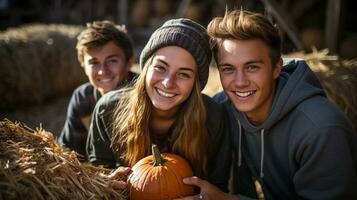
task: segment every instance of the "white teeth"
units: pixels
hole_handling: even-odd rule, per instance
[[[109,78],[107,79],[103,79],[99,81],[102,83],[108,83],[113,80],[111,79],[113,78]]]
[[[159,89],[156,89],[156,90],[159,94],[160,95],[166,97],[174,97],[175,95],[176,94],[168,93],[167,93]]]
[[[246,97],[251,95],[255,92],[254,91],[242,92],[237,92],[236,90],[235,94],[240,97]]]

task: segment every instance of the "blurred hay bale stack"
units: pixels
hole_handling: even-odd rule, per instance
[[[0,106],[0,110],[10,110],[20,106],[38,104],[42,103],[48,99],[71,94],[74,88],[87,80],[85,75],[78,62],[75,49],[76,37],[83,28],[78,26],[56,25],[32,24],[10,29],[0,33]]]
[[[77,156],[74,152],[65,151],[62,147],[56,143],[51,133],[45,131],[41,129],[34,131],[27,129],[23,126],[7,121],[0,121],[0,199],[102,199],[114,199],[121,200],[126,199],[125,190],[114,190],[111,186],[107,176],[102,175],[110,173],[108,169],[100,168],[87,164],[83,164],[78,161]]]
[[[348,117],[354,127],[355,133],[357,130],[357,59],[349,60],[343,60],[335,56],[328,55],[328,50],[324,50],[318,51],[315,49],[312,53],[306,54],[302,52],[298,52],[283,56],[285,57],[301,58],[307,61],[307,62],[310,67],[316,74],[319,78],[329,99],[336,103]]]

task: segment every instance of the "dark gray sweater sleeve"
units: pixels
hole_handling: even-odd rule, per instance
[[[86,150],[88,161],[96,165],[102,165],[108,168],[114,168],[118,166],[117,162],[114,155],[112,148],[110,146],[110,138],[113,112],[116,104],[118,100],[118,96],[114,93],[107,94],[109,95],[104,95],[96,105],[93,114],[91,125],[89,129],[86,146]]]
[[[204,101],[206,106],[207,116],[207,126],[210,137],[208,148],[209,148],[208,167],[208,175],[207,179],[210,183],[215,185],[223,191],[228,192],[228,182],[230,173],[230,169],[232,157],[231,144],[229,138],[229,134],[227,124],[226,115],[223,106],[218,104],[208,97],[207,96],[203,96]]]
[[[65,123],[60,135],[58,139],[58,142],[75,151],[81,155],[85,156],[85,150],[87,134],[88,131],[82,120],[82,119],[86,118],[90,118],[95,104],[95,101],[93,95],[93,88],[88,82],[76,88],[72,95],[67,109],[67,113]]]

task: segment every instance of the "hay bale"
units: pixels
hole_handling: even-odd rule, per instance
[[[343,60],[336,56],[328,55],[328,50],[324,50],[318,51],[315,48],[312,53],[308,54],[301,52],[297,52],[286,55],[283,57],[290,57],[301,58],[307,61],[307,62],[310,67],[316,74],[319,78],[329,99],[336,103],[348,117],[354,127],[355,133],[357,130],[357,63],[357,59],[351,60]]]
[[[121,200],[126,199],[125,191],[114,190],[109,184],[108,177],[102,175],[110,173],[108,169],[96,167],[89,164],[83,164],[78,161],[76,153],[64,150],[61,146],[56,143],[51,133],[45,131],[41,129],[34,131],[29,129],[24,126],[7,121],[0,121],[0,199],[97,199],[114,199]]]
[[[67,95],[73,92],[74,88],[87,80],[87,79],[77,60],[75,47],[76,41],[76,37],[83,28],[78,26],[33,24],[7,30],[0,33],[0,110],[12,110],[17,107],[27,105],[40,104],[49,99]]]

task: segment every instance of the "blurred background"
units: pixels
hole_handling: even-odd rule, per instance
[[[6,118],[24,123],[33,128],[40,126],[58,135],[63,125],[69,98],[75,87],[87,81],[85,76],[76,59],[75,45],[77,36],[87,22],[107,19],[119,24],[125,24],[134,41],[136,57],[138,61],[141,50],[152,32],[166,20],[172,18],[185,17],[190,18],[206,26],[213,17],[223,16],[226,9],[244,9],[264,13],[274,23],[279,27],[283,40],[283,51],[287,56],[302,57],[308,60],[322,80],[324,86],[330,98],[338,104],[353,121],[357,118],[356,99],[352,94],[356,94],[356,83],[357,33],[357,1],[349,0],[238,0],[104,0],[0,0],[0,119]],[[215,68],[212,68],[209,83],[204,92],[211,95],[221,89]]]
[[[301,0],[297,1],[289,0],[129,0],[78,0],[74,1],[68,0],[0,0],[0,30],[4,31],[11,27],[16,27],[30,23],[60,24],[77,25],[83,26],[87,22],[106,19],[111,20],[119,24],[125,24],[134,38],[139,52],[141,46],[145,43],[151,32],[169,18],[185,17],[190,18],[206,26],[213,17],[223,15],[226,9],[242,8],[253,11],[264,13],[270,17],[273,22],[278,24],[285,41],[284,52],[299,50],[311,51],[312,45],[318,49],[329,48],[331,53],[337,53],[346,58],[356,57],[357,23],[357,2],[353,0]]]

